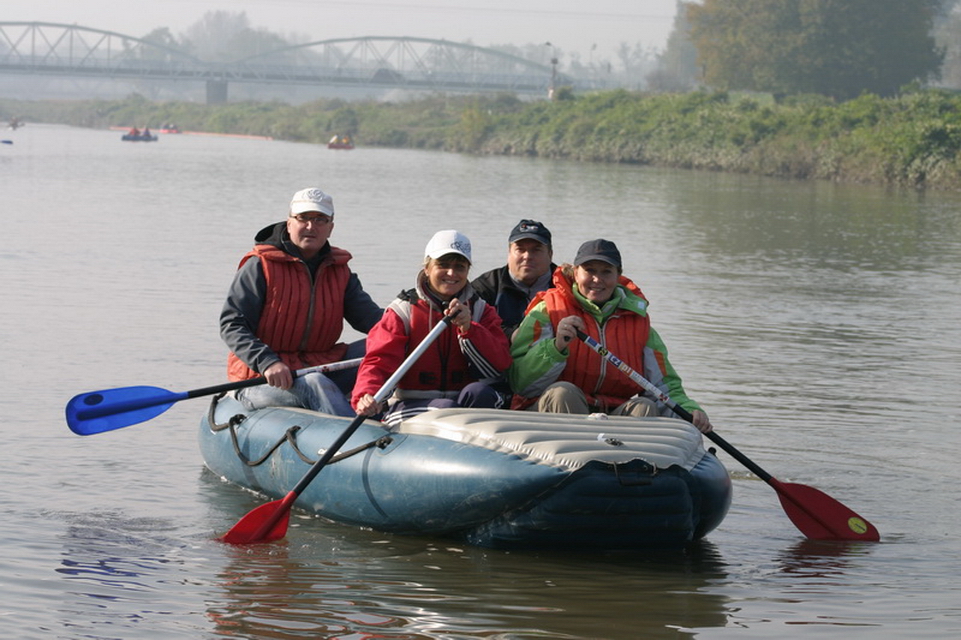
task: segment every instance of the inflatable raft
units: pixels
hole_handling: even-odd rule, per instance
[[[422,413],[391,430],[375,420],[366,420],[298,498],[294,506],[337,522],[400,534],[443,536],[480,546],[505,549],[575,549],[583,551],[613,551],[683,546],[708,534],[723,520],[731,503],[731,477],[713,452],[704,449],[700,432],[684,421],[667,418],[595,417],[479,409],[448,409]],[[286,495],[324,451],[351,424],[351,419],[292,408],[270,408],[248,411],[231,396],[215,399],[200,425],[199,444],[207,468],[227,480],[275,500]]]

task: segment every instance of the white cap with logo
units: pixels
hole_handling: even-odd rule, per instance
[[[331,217],[334,217],[334,209],[331,196],[327,194],[318,188],[306,188],[295,193],[290,203],[289,210],[289,216],[295,216],[301,213],[310,212],[317,212],[325,214]]]
[[[437,259],[450,254],[457,254],[463,256],[470,263],[472,262],[471,255],[471,244],[469,239],[461,233],[455,230],[444,230],[436,232],[425,248],[425,257]]]

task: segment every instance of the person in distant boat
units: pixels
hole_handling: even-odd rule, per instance
[[[494,308],[475,295],[468,278],[471,261],[471,245],[468,238],[456,230],[444,230],[436,233],[426,245],[424,267],[417,275],[414,289],[403,291],[388,307],[379,323],[369,332],[366,354],[360,368],[351,400],[358,414],[375,416],[384,412],[382,420],[392,427],[405,419],[433,408],[467,407],[498,408],[503,399],[486,381],[496,379],[511,363],[508,342],[501,328],[501,320]],[[441,334],[400,381],[391,397],[384,403],[376,403],[374,396],[407,356],[446,315],[452,317],[452,326]]]
[[[383,309],[373,301],[349,266],[351,253],[328,243],[334,227],[334,208],[331,196],[317,188],[307,188],[295,193],[290,203],[286,221],[269,225],[256,234],[254,248],[244,256],[231,285],[220,318],[220,335],[231,351],[228,357],[228,377],[233,381],[264,375],[268,384],[240,390],[237,397],[250,409],[271,406],[297,406],[340,415],[353,415],[347,399],[356,377],[356,369],[325,374],[313,373],[295,378],[292,372],[300,368],[361,357],[365,349],[363,338],[348,345],[340,340],[344,321],[360,333],[367,333],[383,315]]]
[[[148,127],[146,127],[144,128],[142,136],[148,138],[152,136],[152,135]]]
[[[666,406],[642,394],[635,383],[611,366],[576,336],[578,329],[589,335],[658,387],[675,403],[693,414],[693,424],[704,433],[714,429],[707,415],[696,402],[687,396],[681,380],[669,361],[666,346],[651,325],[647,312],[648,302],[637,285],[623,275],[620,251],[612,241],[597,239],[581,245],[572,264],[564,264],[553,272],[554,288],[541,293],[514,335],[511,352],[514,361],[508,375],[514,393],[513,408],[576,414],[600,413],[631,416],[674,415]]]
[[[524,317],[527,306],[536,294],[553,286],[551,275],[556,267],[553,262],[552,235],[548,228],[538,221],[523,219],[509,233],[507,265],[485,272],[471,282],[476,293],[488,303],[494,305],[503,322],[503,330],[509,339]]]
[[[132,127],[128,133],[129,136],[139,136],[140,134],[140,130],[136,127]]]

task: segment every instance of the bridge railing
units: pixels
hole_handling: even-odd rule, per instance
[[[330,40],[291,46],[242,60],[227,63],[202,61],[170,47],[120,34],[75,26],[46,23],[0,23],[0,73],[9,73],[176,80],[307,85],[371,86],[460,91],[509,91],[545,94],[552,81],[552,68],[498,52],[468,45],[419,38],[397,38],[375,37]],[[575,84],[573,80],[559,73],[554,80],[560,84]]]

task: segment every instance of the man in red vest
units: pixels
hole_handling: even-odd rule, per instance
[[[340,341],[344,320],[356,330],[366,334],[382,316],[383,311],[364,290],[358,277],[349,268],[350,252],[330,245],[328,240],[334,228],[334,209],[331,196],[316,187],[297,191],[291,200],[286,221],[269,225],[256,234],[254,247],[243,258],[229,290],[220,318],[221,336],[231,351],[228,357],[228,378],[233,381],[263,375],[268,384],[240,390],[237,397],[250,409],[271,406],[298,406],[339,415],[353,415],[347,399],[356,376],[355,370],[333,373],[328,377],[316,372],[294,379],[293,370],[363,356],[365,340],[360,340],[350,345]]]

